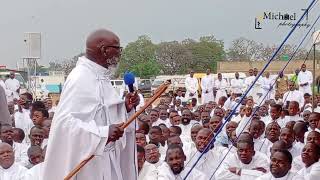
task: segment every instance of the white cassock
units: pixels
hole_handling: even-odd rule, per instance
[[[300,149],[296,146],[295,147],[295,143],[293,143],[292,147],[289,149],[288,150],[291,154],[293,158],[297,157],[301,155]]]
[[[295,122],[299,121],[303,121],[303,118],[299,116],[301,115],[298,114],[294,116],[284,116],[286,117],[278,121],[278,125],[279,124],[281,128],[285,127],[286,124],[291,121],[295,121]]]
[[[25,180],[40,180],[41,175],[43,171],[43,164],[45,163],[41,162],[43,163],[40,163],[34,166],[30,169],[26,171],[25,178]]]
[[[6,85],[2,79],[0,79],[0,85],[5,91],[7,89]]]
[[[0,123],[3,124],[8,124],[12,123],[10,119],[10,115],[8,109],[7,99],[6,96],[5,91],[0,85]]]
[[[127,114],[124,102],[119,96],[111,84],[110,79],[111,72],[103,67],[89,60],[85,57],[80,57],[75,68],[72,71],[66,80],[59,104],[52,122],[44,165],[42,180],[53,180],[62,179],[81,162],[93,154],[96,156],[84,166],[78,174],[74,176],[74,179],[79,180],[95,179],[100,180],[104,179],[121,180],[125,179],[129,180],[137,178],[136,160],[135,157],[136,150],[135,137],[135,122],[126,128],[122,138],[116,142],[112,142],[106,145],[108,137],[109,125],[116,124],[127,121]]]
[[[261,141],[263,142],[259,148],[258,151],[262,153],[268,155],[266,156],[269,157],[271,156],[268,156],[270,153],[270,148],[271,148],[273,144],[269,139],[265,138]]]
[[[305,72],[301,71],[299,72],[298,76],[297,80],[298,78],[299,91],[302,92],[303,96],[306,93],[310,93],[308,94],[312,95],[311,85],[313,81],[313,77],[311,72],[307,70]],[[304,86],[301,87],[300,85],[305,83],[308,83],[308,85]]]
[[[203,154],[203,155],[195,167],[197,169],[205,174],[209,176],[211,176],[216,169],[222,157],[223,153],[227,148],[220,146],[214,147],[214,148]],[[196,150],[195,155],[188,164],[189,167],[192,167],[196,162],[200,156],[201,154],[202,153]],[[191,175],[193,172],[192,170]]]
[[[214,101],[213,89],[214,85],[214,79],[212,75],[206,75],[206,76],[202,78],[201,83],[202,96],[201,94],[202,102],[202,104],[209,103],[207,102]]]
[[[260,102],[264,99],[264,101],[267,100],[274,99],[275,92],[274,88],[275,80],[273,78],[269,77],[270,78],[264,77],[263,77],[261,81],[262,97],[261,95]]]
[[[304,99],[303,95],[300,91],[296,90],[292,91],[286,91],[288,92],[284,93],[283,98],[283,104],[286,105],[287,103],[287,101],[297,101],[299,104],[299,108],[301,108],[302,107],[304,103]]]
[[[188,77],[187,77],[185,81],[185,85],[186,89],[185,99],[188,100],[194,98],[198,99],[198,94],[197,89],[198,91],[198,82],[197,78],[193,77],[194,78]],[[192,95],[194,96],[190,96],[190,93],[194,94]]]
[[[188,167],[184,167],[184,168],[180,173],[176,175],[174,174],[173,173],[171,169],[167,163],[163,163],[160,167],[159,169],[160,171],[158,176],[158,180],[183,180],[187,174],[190,170],[190,168]],[[200,171],[195,168],[194,168],[190,174],[187,178],[187,180],[207,180],[209,179],[209,175],[207,175]]]
[[[142,107],[143,107],[145,102],[144,99],[143,95],[139,93],[138,95],[139,97],[139,101],[140,99],[139,104],[136,108],[138,110]]]
[[[157,180],[158,178],[160,165],[161,166],[164,162],[160,160],[157,163],[153,164],[152,164],[146,161],[145,162],[143,165],[143,167],[140,174],[139,175],[138,180]]]
[[[27,170],[27,168],[26,168],[21,165],[17,163],[14,163],[10,168],[7,169],[3,169],[0,165],[0,180],[25,180],[25,178],[24,177]]]
[[[187,125],[179,124],[178,126],[181,128],[182,132],[180,136],[181,139],[183,143],[190,143],[192,142],[191,135],[191,129],[193,125],[191,122]]]
[[[15,78],[13,79],[10,78],[5,81],[5,82],[7,89],[9,92],[8,101],[12,101],[15,98],[17,98],[18,100],[19,96],[19,95],[17,91],[20,87],[20,82],[16,79]]]
[[[255,179],[258,180],[292,180],[292,179],[294,175],[294,172],[293,174],[290,170],[285,176],[279,178],[275,178],[271,173],[272,172],[269,172]]]
[[[242,94],[245,87],[245,84],[243,80],[241,79],[235,79],[237,78],[231,80],[231,89],[232,93],[241,94]]]
[[[30,110],[28,109],[22,109],[22,112],[19,112],[19,111],[14,114],[15,126],[17,128],[19,128],[23,130],[25,134],[25,140],[24,138],[23,143],[28,144],[30,144],[30,141],[29,136],[31,128],[34,126],[33,122],[30,117]]]
[[[165,124],[168,128],[172,126],[170,121],[171,120],[167,118],[166,120],[163,120],[159,118],[156,122],[152,123],[152,126],[159,126],[161,124]]]
[[[301,156],[297,156],[293,158],[292,164],[291,171],[295,173],[299,171],[305,167],[305,165],[302,160]]]
[[[236,136],[239,137],[239,135],[243,132],[248,132],[249,127],[252,119],[250,115],[250,117],[248,117],[245,115],[241,120],[236,129]]]
[[[293,180],[319,180],[320,178],[320,163],[319,161],[313,164],[309,167],[308,168],[304,167],[299,171],[297,172],[293,178]]]
[[[224,96],[227,97],[226,89],[228,86],[227,81],[224,79],[221,80],[221,82],[218,78],[216,81],[215,79],[215,86],[217,90],[216,95],[216,99],[215,97],[216,102],[218,102],[220,97]]]
[[[11,102],[9,100],[13,101],[10,99],[7,98],[10,96],[10,92],[12,91],[8,90],[7,89],[6,85],[4,81],[0,79],[0,86],[3,88],[6,95],[7,100],[8,99],[7,102]]]
[[[267,156],[261,153],[256,151],[254,157],[253,155],[252,161],[248,164],[243,164],[238,157],[237,153],[228,155],[226,159],[225,159],[215,175],[215,179],[228,180],[239,180],[237,179],[249,180],[254,179],[264,174],[263,172],[255,170],[251,170],[254,168],[261,167],[268,171],[269,169],[269,165]],[[229,167],[230,169],[232,167],[241,168],[241,176],[235,174],[229,171]]]
[[[265,137],[264,139],[263,136],[258,137],[260,138],[255,139],[253,138],[254,145],[254,149],[255,151],[259,151],[260,153],[260,150],[262,147],[265,141]]]
[[[248,86],[249,88],[250,86],[253,82],[255,80],[255,76],[249,76],[247,77],[246,77],[244,82],[247,90]]]
[[[28,148],[29,148],[26,144],[20,143],[15,143],[14,141],[12,148],[13,146],[13,150],[15,155],[15,162],[20,164],[24,166],[28,165],[29,163],[29,159],[27,153]]]

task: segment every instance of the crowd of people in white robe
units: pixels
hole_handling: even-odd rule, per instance
[[[11,73],[11,77],[4,82],[0,83],[6,94],[8,103],[8,110],[10,114],[10,118],[9,123],[1,124],[0,129],[0,180],[35,180],[40,179],[40,174],[42,171],[42,167],[45,156],[46,147],[48,140],[52,118],[55,110],[55,107],[51,99],[46,99],[42,101],[33,101],[33,96],[27,92],[19,94],[20,82],[14,78],[14,73]]]
[[[189,180],[206,180],[210,179],[223,180],[244,179],[248,180],[253,179],[263,180],[268,179],[306,179],[310,180],[320,179],[320,95],[315,96],[314,104],[312,105],[311,94],[312,73],[304,68],[297,75],[297,82],[287,81],[287,90],[281,96],[277,95],[276,79],[270,77],[269,73],[259,78],[252,89],[240,104],[233,115],[231,114],[247,88],[253,83],[258,73],[251,73],[246,79],[240,79],[237,72],[229,85],[220,73],[215,80],[209,70],[201,82],[193,76],[193,70],[185,81],[186,91],[184,96],[182,90],[178,89],[173,96],[168,95],[161,98],[160,103],[147,109],[138,119],[138,127],[136,135],[139,180],[181,180],[185,178]],[[201,86],[201,99],[197,96]],[[231,88],[231,94],[226,90]],[[209,142],[214,136],[214,141]]]
[[[320,179],[320,95],[315,96],[314,105],[309,97],[313,94],[311,90],[312,76],[310,71],[305,70],[298,73],[297,84],[289,81],[287,91],[281,96],[277,96],[276,79],[270,77],[268,73],[264,76],[259,78],[251,90],[232,115],[228,118],[246,90],[254,82],[258,72],[252,73],[246,79],[240,79],[239,74],[235,72],[235,78],[228,83],[220,73],[215,80],[208,70],[206,77],[202,77],[201,84],[193,75],[192,71],[185,81],[186,91],[178,89],[173,96],[167,95],[160,99],[160,103],[147,109],[137,120],[136,135],[138,180],[183,180],[187,175],[189,180],[226,179],[257,179],[261,180],[270,179],[306,179],[311,180]],[[12,77],[5,82],[0,81],[0,85],[5,89],[8,101],[8,108],[11,115],[11,123],[1,125],[0,130],[0,180],[38,180],[42,171],[51,123],[57,102],[54,107],[52,100],[34,101],[30,93],[19,94],[19,82]],[[201,86],[201,101],[198,93]],[[209,143],[212,137],[216,137],[213,142]]]

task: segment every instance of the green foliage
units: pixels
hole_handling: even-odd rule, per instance
[[[155,53],[156,45],[154,45],[149,37],[145,35],[138,37],[138,39],[134,42],[129,43],[123,51],[122,54],[117,75],[117,76],[121,76],[126,70],[130,70],[131,71],[135,70],[135,73],[140,74],[149,74],[147,73],[141,72],[141,70],[146,70],[148,66],[149,67],[154,64],[154,61],[155,57]],[[142,67],[145,65],[147,67]]]
[[[209,67],[214,73],[216,70],[217,61],[224,60],[225,58],[224,43],[213,36],[204,36],[199,39],[199,41],[191,39],[186,39],[180,42],[176,41],[166,42],[162,42],[159,44],[154,44],[148,36],[145,35],[140,37],[134,42],[129,43],[123,51],[117,75],[120,76],[127,70],[134,71],[138,77],[145,78],[158,75],[159,73],[164,74],[186,74],[191,68],[198,72],[204,72]]]
[[[205,70],[209,68],[212,72],[216,72],[217,61],[225,60],[224,59],[225,57],[224,46],[223,42],[218,40],[213,37],[215,36],[204,36],[200,38],[200,42],[195,42],[189,41],[189,43],[185,43],[185,46],[191,51],[192,55],[192,63],[190,67],[191,67],[197,72],[205,72]]]

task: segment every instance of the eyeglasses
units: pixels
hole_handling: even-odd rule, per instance
[[[123,47],[119,46],[105,46],[105,47],[109,48],[107,47],[118,49],[121,53],[123,49]]]

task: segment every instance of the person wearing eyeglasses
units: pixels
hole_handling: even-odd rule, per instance
[[[81,169],[79,173],[75,175],[77,180],[98,179],[110,179],[115,180],[136,179],[138,173],[136,169],[136,159],[135,128],[134,123],[124,130],[122,126],[128,117],[133,113],[135,108],[139,103],[139,96],[135,93],[128,93],[123,101],[113,87],[110,81],[116,70],[119,63],[122,49],[119,37],[114,33],[105,29],[99,29],[90,34],[86,41],[86,51],[85,55],[79,58],[76,66],[69,75],[65,83],[55,115],[52,121],[51,131],[47,149],[47,156],[44,162],[43,176],[42,179],[51,180],[63,179],[81,162],[92,155],[96,156]]]

